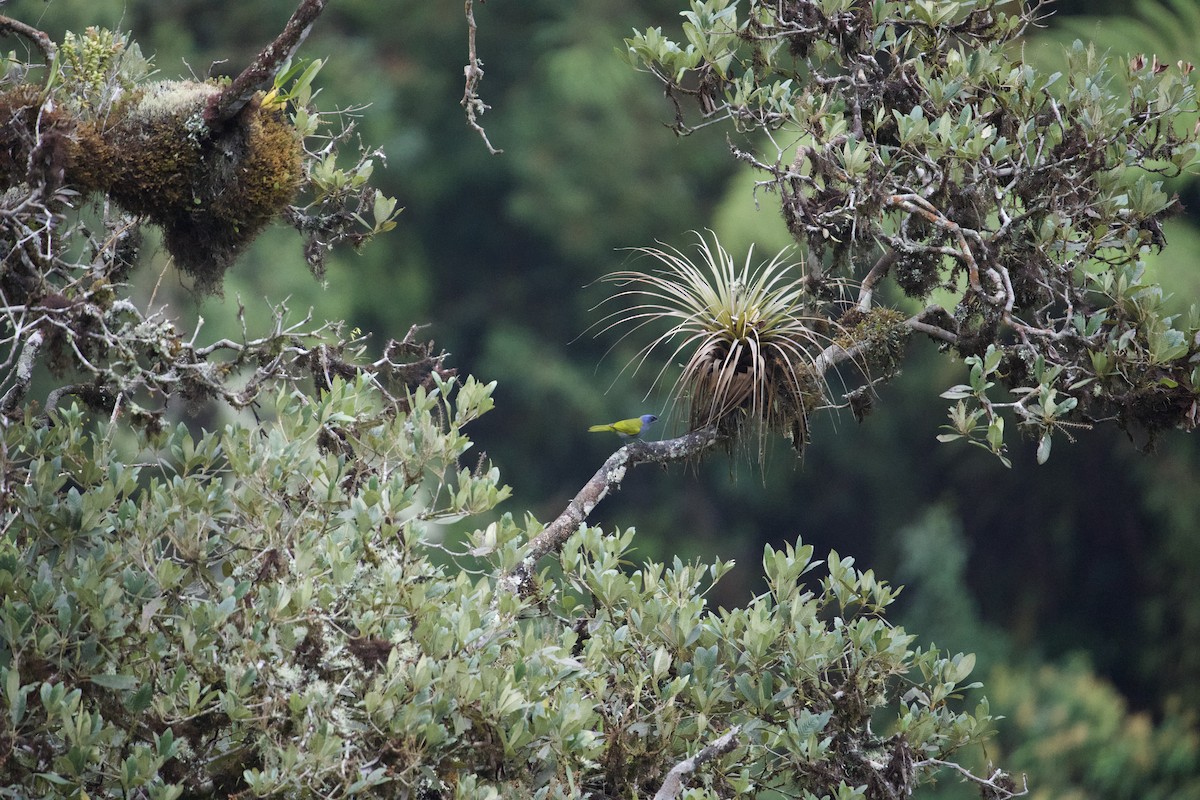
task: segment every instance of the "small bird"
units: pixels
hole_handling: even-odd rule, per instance
[[[589,432],[613,431],[617,433],[623,438],[637,437],[650,426],[657,421],[658,417],[652,414],[646,414],[636,418],[622,420],[609,424],[589,426]]]

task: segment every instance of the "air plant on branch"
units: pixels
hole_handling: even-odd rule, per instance
[[[838,327],[818,311],[822,302],[812,296],[802,264],[787,261],[791,247],[754,266],[752,247],[740,267],[710,230],[711,242],[697,232],[696,259],[670,246],[631,248],[659,263],[652,271],[621,270],[602,278],[620,289],[603,303],[627,297],[635,305],[610,312],[596,324],[597,336],[615,329],[624,329],[618,341],[643,330],[666,326],[636,353],[623,370],[639,370],[657,350],[664,353],[654,384],[661,382],[673,362],[684,365],[670,392],[670,404],[686,403],[690,431],[712,426],[731,442],[746,438],[748,430],[757,433],[759,457],[763,457],[767,433],[787,435],[798,452],[808,439],[808,414],[825,400],[828,388],[817,358],[833,344],[829,331]]]

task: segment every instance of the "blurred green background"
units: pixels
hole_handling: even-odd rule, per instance
[[[333,0],[300,55],[330,59],[318,78],[321,108],[361,109],[358,132],[388,160],[374,179],[405,208],[397,228],[359,254],[337,252],[321,287],[305,269],[298,237],[280,227],[269,231],[227,277],[224,299],[194,296],[153,247],[133,279],[139,295],[169,301],[185,319],[204,318],[207,338],[229,331],[239,302],[264,322],[269,300],[362,328],[378,347],[420,322],[460,371],[498,382],[497,406],[470,431],[515,490],[505,510],[551,520],[618,443],[585,431],[588,424],[664,410],[665,386],[652,387],[656,366],[633,375],[621,372],[637,345],[589,333],[607,288],[594,281],[630,261],[623,248],[663,242],[687,247],[691,231],[711,227],[739,260],[751,242],[767,256],[789,243],[771,195],[753,196],[753,176],[731,159],[723,130],[707,129],[680,140],[666,126],[674,112],[652,77],[629,69],[615,51],[633,27],[678,26],[679,0],[495,1],[476,6],[487,134],[503,155],[491,156],[460,110],[468,34],[459,0]],[[963,367],[915,336],[903,375],[880,391],[875,413],[859,424],[848,413],[823,415],[802,462],[780,443],[765,473],[720,455],[697,469],[640,470],[595,515],[598,525],[638,527],[638,553],[655,559],[735,558],[740,565],[712,597],[715,604],[738,604],[762,588],[757,564],[764,544],[803,540],[841,553],[905,589],[895,617],[927,643],[980,653],[978,673],[1001,720],[998,737],[978,757],[1027,774],[1038,798],[1200,798],[1200,440],[1180,434],[1163,436],[1149,456],[1139,434],[1107,428],[1080,432],[1076,444],[1059,443],[1046,467],[1035,466],[1032,443],[1017,443],[1010,471],[983,450],[935,442],[946,408],[937,394],[966,375]],[[166,78],[237,73],[280,29],[297,0],[15,0],[0,10],[58,36],[93,24],[128,31]],[[1026,45],[1026,58],[1052,69],[1060,43],[1084,36],[1119,54],[1131,48],[1200,62],[1200,5],[1191,0],[1063,4]],[[1199,292],[1196,217],[1184,215],[1167,230],[1172,244],[1151,266],[1183,309]],[[946,796],[974,796],[948,775],[938,791]],[[1180,182],[1185,206],[1200,208],[1196,186]],[[667,418],[655,434],[681,433],[681,420]]]

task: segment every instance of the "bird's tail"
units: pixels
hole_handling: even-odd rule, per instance
[[[595,432],[612,431],[614,427],[610,424],[603,424],[601,425],[594,425],[589,427],[588,432]]]

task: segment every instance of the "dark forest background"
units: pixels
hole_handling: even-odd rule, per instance
[[[703,130],[681,140],[666,125],[674,114],[654,78],[629,69],[616,52],[633,27],[677,26],[679,0],[602,1],[496,0],[476,7],[488,136],[504,154],[493,156],[465,123],[460,105],[468,32],[458,0],[334,0],[301,53],[328,61],[317,79],[323,108],[358,109],[360,136],[387,156],[374,179],[406,208],[396,229],[360,254],[335,253],[323,287],[305,269],[299,241],[281,229],[268,232],[226,278],[224,298],[200,298],[152,247],[133,281],[190,320],[202,316],[211,338],[233,324],[238,303],[265,321],[268,299],[359,327],[381,343],[420,323],[462,373],[499,382],[496,407],[471,432],[515,490],[508,509],[551,519],[618,443],[586,430],[588,425],[650,412],[665,415],[656,437],[683,431],[663,406],[668,385],[652,386],[655,369],[622,373],[632,347],[589,332],[607,290],[595,280],[629,261],[625,248],[663,242],[686,248],[692,230],[714,229],[739,260],[752,242],[767,257],[789,243],[772,196],[752,194],[752,176],[730,157],[723,134]],[[985,757],[1029,773],[1037,797],[1172,797],[1181,780],[1200,771],[1200,438],[1172,432],[1150,441],[1141,432],[1099,427],[1055,448],[1048,465],[1036,466],[1031,441],[1015,448],[1012,470],[981,449],[935,441],[947,404],[936,395],[965,376],[965,368],[914,336],[905,373],[879,391],[874,413],[859,424],[848,411],[823,414],[801,461],[781,442],[764,470],[718,456],[698,469],[642,472],[599,512],[597,524],[638,527],[637,551],[655,559],[736,558],[740,567],[720,585],[714,604],[737,605],[762,589],[757,565],[764,545],[805,539],[821,553],[833,549],[905,588],[898,618],[925,641],[976,653],[993,711],[1006,717]],[[91,24],[128,31],[165,77],[236,74],[288,18],[294,0],[22,0],[5,4],[4,12],[59,35]],[[1129,3],[1066,3],[1026,44],[1026,59],[1052,68],[1062,42],[1087,36],[1115,54],[1141,50],[1200,62],[1200,14],[1191,2]],[[1180,181],[1186,212],[1166,230],[1170,247],[1150,265],[1183,311],[1197,298],[1200,191]],[[219,425],[215,409],[190,424]]]

